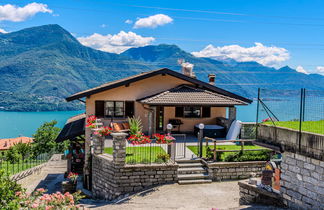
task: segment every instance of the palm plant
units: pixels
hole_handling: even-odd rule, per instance
[[[128,117],[128,119],[130,130],[130,135],[135,135],[142,134],[142,127],[143,129],[141,119],[138,117]]]

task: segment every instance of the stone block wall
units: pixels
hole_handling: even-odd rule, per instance
[[[322,161],[297,154],[289,152],[283,152],[283,160],[281,165],[282,169],[281,180],[281,192],[282,192],[285,204],[290,208],[301,209],[299,208],[308,209],[324,209],[324,161]]]
[[[210,178],[214,181],[229,180],[233,180],[249,178],[251,173],[256,173],[256,176],[261,176],[262,170],[264,169],[266,161],[249,161],[247,162],[223,162],[207,163],[208,171]]]
[[[248,184],[248,182],[246,181],[242,181],[238,182],[240,194],[240,198],[239,203],[241,205],[248,205],[256,203],[273,206],[273,205],[282,207],[284,206],[280,192],[269,192],[263,189],[259,188],[255,185]]]
[[[92,184],[93,182],[92,190],[93,194],[96,198],[110,200],[114,199],[122,195],[143,190],[144,189],[156,185],[171,183],[177,182],[177,173],[178,165],[174,164],[163,164],[141,165],[126,165],[122,166],[114,163],[113,158],[107,155],[93,155],[92,166]]]

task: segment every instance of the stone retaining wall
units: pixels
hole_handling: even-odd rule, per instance
[[[247,181],[241,181],[239,182],[238,182],[240,193],[240,199],[239,201],[240,205],[248,205],[256,203],[268,205],[274,206],[273,205],[282,207],[284,206],[280,192],[269,192],[254,185],[250,185]]]
[[[178,165],[174,164],[163,164],[141,165],[126,165],[122,166],[114,164],[113,158],[107,155],[94,155],[92,162],[92,184],[93,182],[92,190],[93,194],[96,198],[110,200],[114,199],[122,195],[143,190],[144,189],[156,185],[171,183],[177,182],[177,173]]]
[[[214,181],[229,180],[233,180],[249,178],[251,173],[256,173],[257,176],[261,176],[262,170],[264,169],[266,161],[249,161],[247,162],[220,162],[208,163],[206,164],[210,178]]]
[[[314,159],[301,155],[289,152],[283,152],[283,160],[281,164],[282,169],[281,180],[281,191],[283,195],[284,200],[286,204],[290,208],[316,209],[320,209],[324,207],[324,161]]]

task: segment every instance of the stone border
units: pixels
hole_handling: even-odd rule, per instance
[[[214,181],[230,180],[245,179],[250,177],[251,173],[256,173],[256,176],[261,176],[262,170],[264,169],[266,161],[248,161],[246,162],[214,162],[208,163],[210,162],[204,162],[205,166],[207,167],[210,178]]]
[[[47,165],[47,162],[41,164],[25,170],[11,176],[10,177],[11,180],[15,181],[19,181],[27,177],[36,173],[40,173],[41,169]]]
[[[249,184],[248,183],[247,181],[241,181],[239,182],[238,182],[240,193],[240,197],[239,201],[240,205],[247,205],[255,203],[258,203],[268,205],[273,205],[281,207],[285,207],[283,203],[283,199],[281,194],[279,193],[281,192],[270,192],[263,189],[257,187],[257,186]]]

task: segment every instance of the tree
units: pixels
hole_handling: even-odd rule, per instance
[[[14,147],[18,153],[19,154],[20,154],[23,160],[31,153],[31,145],[28,143],[24,143],[20,142],[16,144],[15,143]]]
[[[21,156],[18,152],[17,149],[13,146],[14,147],[10,147],[6,152],[6,160],[10,162],[12,164],[16,163],[17,161],[18,163],[21,158]]]
[[[56,151],[58,147],[59,148],[55,140],[58,135],[60,131],[60,128],[54,126],[58,123],[54,120],[50,122],[46,122],[38,128],[36,132],[33,136],[34,140],[32,144],[32,149],[35,155],[38,155],[43,153],[47,153],[52,151]]]

